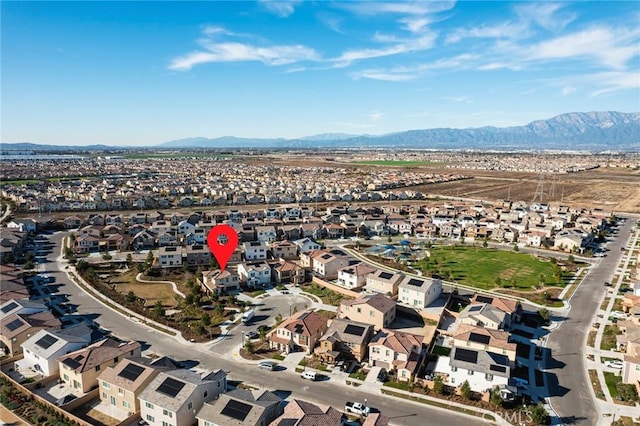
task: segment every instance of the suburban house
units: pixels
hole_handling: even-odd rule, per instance
[[[327,329],[327,318],[313,311],[301,311],[284,320],[274,331],[269,334],[269,340],[270,348],[288,353],[296,351],[303,351],[308,354],[311,354],[314,348]]]
[[[356,299],[346,300],[342,300],[338,309],[337,317],[341,319],[348,319],[373,325],[376,331],[387,327],[395,320],[396,314],[396,303],[393,299],[378,293],[379,294],[363,295]]]
[[[364,290],[370,293],[378,293],[390,296],[395,296],[398,292],[398,287],[404,276],[404,275],[398,272],[391,272],[383,270],[376,270],[366,276],[366,284]]]
[[[272,280],[279,284],[291,283],[296,285],[305,282],[306,273],[305,269],[295,263],[286,260],[282,260],[272,265]]]
[[[17,314],[30,314],[47,311],[49,310],[45,303],[40,301],[33,301],[26,298],[24,299],[15,299],[4,302],[0,307],[0,320],[3,320],[8,317]],[[3,286],[6,284],[3,281]]]
[[[506,314],[505,322],[505,326],[509,327],[511,323],[515,322],[517,323],[521,321],[523,312],[521,303],[516,300],[493,296],[482,295],[476,292],[470,300],[470,304],[487,303],[500,310]]]
[[[186,255],[186,259],[183,259],[183,263],[185,263],[190,266],[210,266],[214,259],[210,250],[207,246],[194,244],[186,247],[184,251],[185,251]]]
[[[210,402],[205,402],[197,414],[198,426],[236,426],[240,425],[253,426],[265,426],[269,424],[283,413],[283,408],[282,399],[275,394],[265,389],[261,390],[255,390],[235,389],[225,393],[221,394],[218,399]]]
[[[298,247],[290,241],[284,240],[282,241],[276,241],[271,243],[270,247],[273,258],[277,259],[279,258],[287,260],[296,259],[298,256]]]
[[[69,352],[74,351],[88,345],[91,341],[91,329],[84,323],[80,323],[64,329],[58,330],[51,330],[43,329],[24,342],[22,346],[24,354],[24,358],[16,362],[15,365],[17,370],[25,370],[32,369],[46,377],[57,374],[59,366],[57,358]]]
[[[141,419],[151,424],[160,424],[164,426],[175,426],[190,425],[196,422],[195,415],[205,402],[211,401],[217,398],[226,391],[226,373],[220,369],[203,375],[187,369],[176,369],[161,372],[149,383],[139,396]]]
[[[108,367],[115,365],[124,358],[141,356],[141,345],[138,341],[124,342],[109,337],[86,347],[64,355],[58,358],[60,377],[75,393],[83,394],[98,386],[98,376]]]
[[[294,426],[298,425],[300,426],[305,425],[340,426],[344,423],[342,421],[343,413],[331,406],[320,406],[304,401],[297,399],[293,399],[285,406],[283,414],[274,420],[269,426],[289,425]]]
[[[350,261],[349,257],[336,255],[330,252],[327,252],[319,256],[313,258],[313,263],[312,267],[315,274],[318,276],[328,280],[335,279],[338,277],[338,272],[340,269],[350,265]]]
[[[256,262],[247,262],[238,264],[237,269],[237,274],[241,282],[245,283],[247,287],[251,288],[265,285],[271,283],[271,268],[265,261],[258,261]]]
[[[337,284],[342,287],[349,289],[355,289],[362,288],[366,283],[366,277],[377,270],[377,269],[363,262],[341,268],[338,272],[338,279]]]
[[[136,413],[140,412],[140,404],[138,398],[141,393],[156,375],[163,371],[173,370],[177,367],[170,358],[163,357],[155,359],[139,357],[133,357],[131,358],[123,358],[114,366],[109,366],[98,376],[99,388],[99,395],[101,402],[108,405],[113,409],[119,410],[123,414]]]
[[[309,252],[313,250],[317,250],[321,249],[321,245],[309,238],[305,237],[306,238],[299,239],[292,242],[298,247],[299,254],[300,253],[304,253]]]
[[[484,350],[465,348],[454,346],[449,357],[443,356],[439,356],[435,371],[439,374],[444,377],[444,383],[449,386],[458,387],[468,380],[472,392],[484,392],[490,390],[495,386],[504,387],[508,386],[511,370],[511,362],[507,356]]]
[[[174,246],[161,246],[158,251],[158,265],[162,268],[167,268],[182,267],[182,248]]]
[[[337,360],[344,359],[354,359],[361,363],[367,356],[367,346],[373,335],[373,325],[367,324],[345,319],[332,319],[327,330],[321,338],[318,347],[315,348],[314,353],[319,356],[322,361],[327,364],[334,364]]]
[[[380,366],[389,370],[394,370],[399,381],[407,381],[412,380],[415,376],[422,360],[422,343],[423,337],[418,335],[387,329],[381,329],[373,338],[368,348],[369,352],[368,354],[370,363],[374,366]]]
[[[223,271],[219,269],[204,271],[202,273],[202,289],[209,295],[216,293],[218,294],[227,292],[231,290],[237,290],[240,285],[240,280],[236,271],[232,268],[227,268]]]
[[[460,324],[456,330],[452,337],[454,346],[463,347],[474,349],[483,350],[507,356],[513,368],[515,366],[516,352],[517,344],[509,342],[510,333],[505,331],[492,329],[464,324]]]
[[[572,228],[559,231],[555,236],[553,247],[568,252],[578,252],[593,240],[594,236],[591,234],[579,229]]]
[[[22,344],[29,338],[38,332],[43,329],[61,329],[61,322],[49,311],[33,313],[17,313],[4,317],[0,322],[0,342],[6,355],[12,357],[22,353]]]
[[[398,285],[398,302],[416,308],[425,308],[439,298],[442,292],[442,283],[439,279],[425,278],[415,278],[407,275]]]
[[[490,304],[486,303],[480,303],[478,304],[470,304],[461,311],[458,317],[458,321],[462,324],[466,324],[476,326],[497,330],[503,329],[507,324],[508,318],[506,313]]]
[[[264,243],[273,243],[276,239],[276,231],[274,226],[257,226],[255,229],[257,241]]]
[[[245,242],[242,244],[242,248],[244,255],[245,261],[265,260],[267,259],[268,247],[266,244],[258,241],[251,241],[249,242]]]

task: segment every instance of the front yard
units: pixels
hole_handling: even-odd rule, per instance
[[[616,336],[621,334],[620,329],[615,325],[605,325],[605,327],[601,343],[601,350],[616,350]]]

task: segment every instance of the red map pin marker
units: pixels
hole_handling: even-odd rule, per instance
[[[208,246],[219,264],[222,271],[224,271],[229,260],[237,246],[238,242],[238,236],[234,228],[228,225],[222,224],[214,227],[210,230],[207,236],[207,240]]]

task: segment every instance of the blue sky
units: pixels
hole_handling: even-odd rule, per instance
[[[150,145],[181,138],[201,136],[278,137],[293,138],[322,133],[379,134],[413,129],[520,125],[566,112],[615,110],[627,112],[640,111],[640,7],[637,1],[526,2],[436,1],[404,2],[261,1],[139,2],[22,2],[1,2],[1,141],[80,145],[99,143],[114,145]]]

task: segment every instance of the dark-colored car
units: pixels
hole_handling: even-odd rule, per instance
[[[387,376],[387,372],[384,368],[380,370],[377,376],[377,380],[381,382],[386,382],[387,380],[388,374]]]

